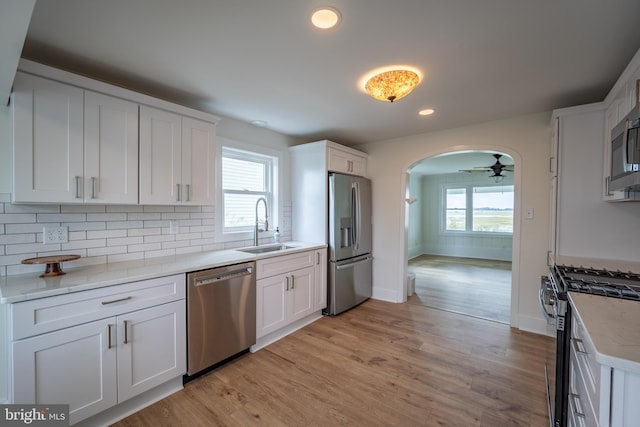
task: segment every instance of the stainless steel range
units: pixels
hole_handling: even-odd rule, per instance
[[[550,269],[549,275],[541,277],[540,300],[541,306],[546,317],[555,322],[556,330],[556,346],[551,359],[547,364],[547,381],[550,427],[565,427],[567,423],[568,400],[569,394],[569,374],[571,308],[567,296],[568,291],[586,293],[608,297],[640,301],[640,274],[637,273],[561,265],[556,265]]]

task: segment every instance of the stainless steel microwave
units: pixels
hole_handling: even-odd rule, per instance
[[[610,174],[609,191],[623,190],[632,191],[640,191],[640,103],[630,111],[620,123],[613,128],[611,135],[611,150],[610,154],[611,164]]]

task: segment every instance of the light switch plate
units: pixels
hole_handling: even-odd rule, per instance
[[[43,229],[43,243],[45,244],[68,243],[68,227],[64,226],[56,227],[49,226],[45,226]]]

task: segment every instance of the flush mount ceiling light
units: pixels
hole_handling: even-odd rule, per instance
[[[421,116],[427,116],[431,115],[435,113],[435,110],[430,108],[428,109],[424,109],[419,111],[418,114]]]
[[[391,66],[375,70],[367,74],[361,81],[361,86],[365,92],[374,98],[383,101],[393,102],[406,96],[418,85],[421,79],[421,75],[419,71],[411,67],[401,66]]]
[[[340,20],[340,14],[338,10],[334,8],[330,7],[321,7],[323,8],[316,9],[311,16],[311,20],[314,26],[321,29],[328,29],[332,28],[336,26]]]

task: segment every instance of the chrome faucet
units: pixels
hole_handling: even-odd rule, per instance
[[[264,197],[260,197],[256,202],[255,211],[255,218],[256,218],[254,238],[254,246],[259,246],[258,240],[259,232],[264,231],[268,231],[268,217],[267,202]],[[260,201],[264,201],[265,216],[264,223],[265,227],[263,231],[259,229],[258,208]]]

